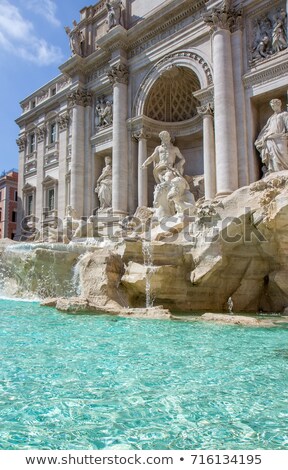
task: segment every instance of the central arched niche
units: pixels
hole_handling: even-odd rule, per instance
[[[161,73],[160,77],[156,80],[149,93],[144,106],[144,115],[157,121],[164,122],[182,122],[190,119],[197,115],[197,107],[200,103],[193,97],[193,93],[201,88],[199,80],[195,73],[186,67],[171,66]]]

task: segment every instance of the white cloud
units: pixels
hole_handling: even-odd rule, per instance
[[[36,36],[33,24],[22,16],[18,8],[12,4],[9,0],[0,0],[0,45],[3,50],[41,66],[42,65],[49,65],[54,63],[58,64],[62,59],[62,53],[60,48],[49,44],[43,39]]]
[[[52,0],[25,0],[25,7],[32,11],[36,14],[38,14],[42,16],[49,22],[55,26],[59,26],[62,24],[59,20],[56,15],[57,7],[54,1]]]

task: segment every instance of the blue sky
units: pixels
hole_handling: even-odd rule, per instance
[[[0,143],[0,172],[18,166],[18,148],[15,142],[18,135],[18,127],[14,121],[21,113],[19,102],[31,93],[59,74],[58,66],[70,57],[69,41],[63,26],[72,26],[73,19],[80,20],[79,12],[83,7],[98,3],[97,1],[73,0],[0,0]]]

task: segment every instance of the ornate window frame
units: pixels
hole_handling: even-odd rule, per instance
[[[35,215],[36,201],[36,187],[28,183],[26,183],[22,189],[23,194],[24,206],[24,212],[25,216],[30,217],[31,217]],[[31,208],[30,206],[31,203]]]
[[[45,216],[57,216],[58,206],[58,180],[48,175],[42,182],[43,190],[43,197],[44,205],[43,203],[44,208],[43,211]],[[51,194],[53,194],[53,205],[52,207],[51,200]]]

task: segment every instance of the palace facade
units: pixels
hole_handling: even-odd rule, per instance
[[[204,175],[205,199],[220,197],[261,178],[261,161],[254,144],[257,136],[271,114],[269,102],[272,98],[279,98],[286,109],[288,76],[287,9],[286,0],[164,0],[102,0],[94,6],[84,7],[80,12],[80,20],[66,29],[72,55],[60,68],[61,74],[21,102],[22,114],[17,120],[20,130],[19,136],[18,237],[21,231],[20,220],[35,217],[38,225],[65,216],[67,206],[72,207],[80,217],[94,215],[100,203],[95,189],[107,156],[112,157],[112,196],[111,205],[113,212],[120,215],[133,214],[138,206],[152,206],[154,185],[153,168],[142,169],[143,163],[159,143],[159,133],[166,129],[186,160],[184,174],[193,177]]]
[[[0,238],[7,238],[14,239],[16,234],[17,215],[18,183],[18,173],[16,169],[11,169],[11,170],[4,172],[0,175]]]

